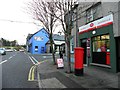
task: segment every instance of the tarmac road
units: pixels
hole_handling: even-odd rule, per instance
[[[33,64],[28,56],[25,52],[7,52],[7,54],[3,56],[2,57],[2,62],[4,62],[0,64],[2,64],[2,88],[38,88],[38,82],[36,81],[28,81],[28,78],[30,69],[33,65]]]

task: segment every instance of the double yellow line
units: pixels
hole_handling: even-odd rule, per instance
[[[47,61],[48,60],[44,60],[44,61],[39,62],[31,67],[28,75],[28,81],[34,81],[35,80],[34,76],[35,78],[35,72],[36,66]]]
[[[28,81],[34,81],[35,73],[35,71],[36,65],[35,65],[31,67],[29,73],[28,77]]]

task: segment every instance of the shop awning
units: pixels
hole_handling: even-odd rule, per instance
[[[55,46],[56,45],[60,45],[65,44],[65,41],[54,41]]]

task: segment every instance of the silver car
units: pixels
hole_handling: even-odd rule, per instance
[[[0,48],[0,54],[2,55],[6,55],[6,52],[4,48]]]

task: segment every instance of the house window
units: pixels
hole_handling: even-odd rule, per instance
[[[102,8],[101,7],[101,2],[98,2],[98,3],[86,10],[86,22],[88,23],[97,19],[101,17]]]
[[[91,9],[86,12],[87,16],[86,20],[87,18],[87,22],[93,21],[93,10]]]
[[[44,52],[44,47],[41,47],[41,52]]]
[[[35,46],[35,52],[38,52],[38,46]]]

